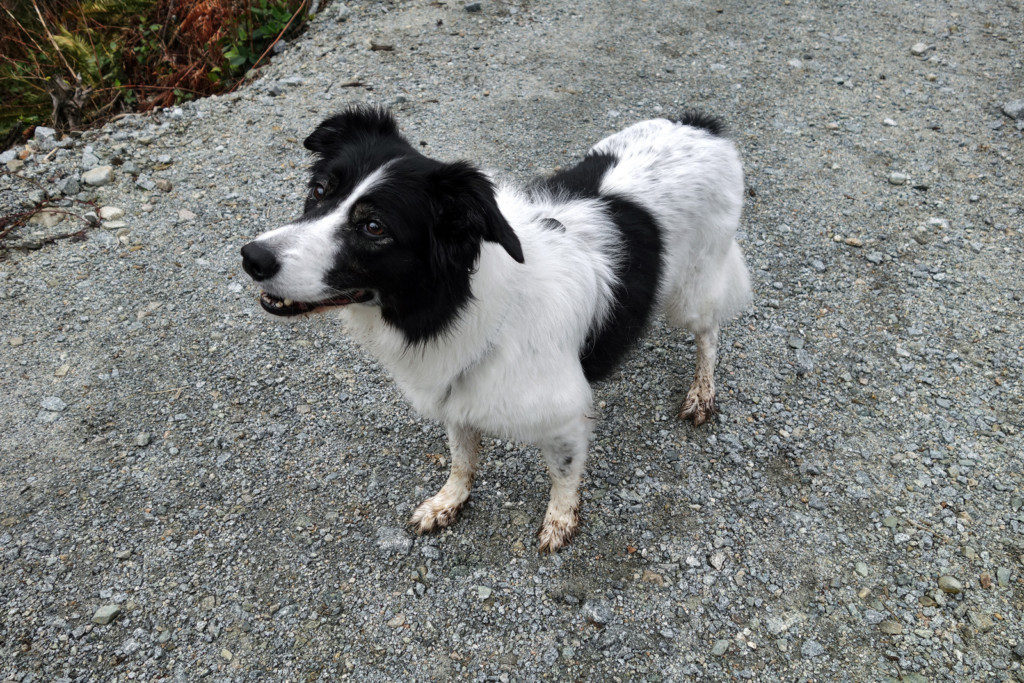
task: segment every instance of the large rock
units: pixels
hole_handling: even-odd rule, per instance
[[[120,614],[120,607],[112,604],[102,606],[94,613],[93,622],[97,624],[104,625],[108,624]]]
[[[113,178],[113,170],[110,165],[96,167],[89,170],[82,174],[82,181],[91,186],[102,186],[111,182]]]
[[[1002,110],[1004,114],[1016,120],[1024,120],[1024,99],[1019,99],[1015,100],[1009,101],[1002,105]]]

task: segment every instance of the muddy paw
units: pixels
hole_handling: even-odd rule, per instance
[[[538,549],[541,553],[554,553],[564,546],[570,543],[579,525],[578,509],[574,509],[566,513],[556,513],[549,509],[541,528],[538,533],[539,544]]]
[[[429,533],[443,528],[454,522],[468,497],[458,498],[441,493],[423,502],[414,512],[408,523],[419,534]]]
[[[717,410],[714,391],[704,391],[694,388],[689,391],[686,398],[683,403],[680,412],[680,418],[684,420],[691,420],[695,426],[700,426],[715,415]]]

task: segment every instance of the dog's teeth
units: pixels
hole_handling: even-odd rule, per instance
[[[290,299],[286,298],[282,300],[283,305],[288,306],[292,305],[293,303],[294,302]]]

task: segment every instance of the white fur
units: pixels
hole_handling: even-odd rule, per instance
[[[542,548],[554,549],[567,542],[575,528],[576,491],[589,437],[592,391],[580,365],[580,350],[589,330],[609,312],[619,257],[618,232],[597,201],[535,195],[509,186],[499,186],[496,202],[521,242],[525,263],[519,265],[499,245],[484,242],[472,283],[473,297],[451,330],[438,339],[410,347],[401,332],[384,323],[377,306],[356,304],[341,309],[349,334],[385,365],[418,412],[450,427],[541,444],[553,476],[552,502],[542,532]],[[601,192],[618,194],[639,203],[656,218],[662,231],[663,265],[657,303],[674,325],[715,340],[719,324],[739,313],[751,298],[747,272],[734,237],[741,213],[743,181],[738,153],[731,141],[696,128],[661,119],[638,123],[595,144],[594,151],[612,153],[619,159],[603,178]],[[305,235],[294,243],[272,293],[300,300],[310,299],[303,284],[323,276],[323,255],[332,253],[321,228],[330,224],[332,216],[316,222],[283,227],[283,236]],[[473,466],[462,466],[468,472],[428,503],[452,517],[467,494]],[[544,225],[546,219],[555,219],[566,229],[562,232]],[[701,362],[714,365],[713,349]],[[713,405],[713,385],[706,401],[709,412]],[[476,461],[465,455],[459,462]],[[350,199],[336,213],[347,210]],[[571,466],[558,465],[571,458]]]

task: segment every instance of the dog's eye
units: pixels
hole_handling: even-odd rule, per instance
[[[359,228],[363,233],[373,237],[380,237],[384,235],[385,231],[381,224],[376,221],[367,221],[360,223]]]
[[[326,194],[326,186],[321,182],[317,182],[311,189],[310,193],[310,197],[315,200],[318,201],[322,200]]]

